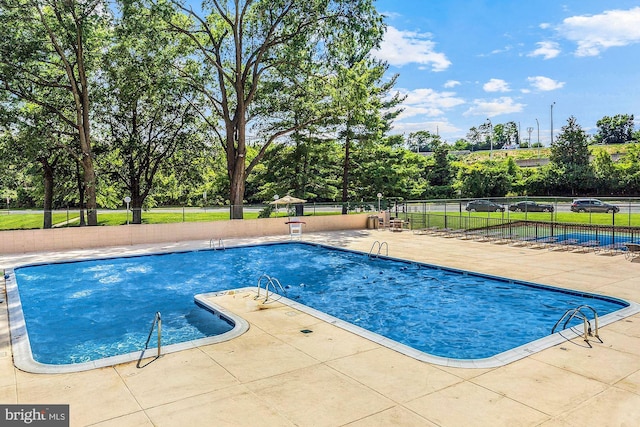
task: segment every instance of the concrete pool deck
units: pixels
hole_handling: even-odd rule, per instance
[[[633,426],[640,420],[640,314],[603,327],[600,332],[603,344],[593,340],[591,349],[580,339],[563,343],[502,367],[486,369],[451,368],[423,363],[286,306],[259,310],[242,300],[242,295],[222,297],[223,306],[240,313],[250,324],[249,332],[230,341],[167,354],[139,369],[135,362],[83,372],[63,374],[32,374],[15,369],[12,362],[6,301],[0,305],[0,404],[70,404],[71,426],[193,426],[198,425],[259,426],[469,426]],[[375,240],[388,242],[390,256],[596,293],[640,302],[640,259],[630,262],[619,256],[572,253],[524,248],[401,232],[365,230],[305,234],[302,239],[368,252]],[[209,247],[209,240],[182,243],[0,256],[0,268],[64,259],[201,248]],[[226,246],[259,241],[285,240],[289,237],[225,240]],[[5,299],[3,285],[0,300]]]

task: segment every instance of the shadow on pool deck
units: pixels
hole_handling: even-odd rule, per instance
[[[135,362],[79,373],[50,375],[26,373],[13,368],[8,332],[6,303],[0,303],[0,403],[21,403],[70,404],[72,426],[90,425],[109,426],[239,425],[284,426],[369,426],[373,425],[446,426],[474,425],[499,426],[526,425],[536,426],[635,425],[640,415],[640,320],[639,314],[602,328],[600,334],[604,342],[587,349],[581,341],[564,343],[503,367],[488,369],[466,369],[442,367],[420,362],[286,306],[257,311],[237,298],[236,304],[244,308],[250,331],[231,341],[168,354],[139,370]],[[590,254],[541,251],[470,241],[374,230],[304,235],[304,239],[368,252],[375,240],[388,242],[391,256],[614,296],[640,302],[640,263],[627,262],[622,256],[602,257]],[[25,263],[62,259],[209,247],[207,241],[150,246],[0,257],[0,268]],[[273,239],[225,241],[226,246]]]

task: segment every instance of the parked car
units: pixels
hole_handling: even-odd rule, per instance
[[[469,212],[473,211],[478,212],[497,212],[499,211],[504,212],[505,208],[503,205],[493,202],[486,200],[474,200],[469,202],[468,202],[465,208]]]
[[[554,206],[550,204],[545,204],[532,201],[520,201],[509,206],[509,210],[515,212],[554,212]]]
[[[595,212],[618,213],[619,211],[619,207],[615,205],[609,204],[601,201],[597,199],[577,199],[573,201],[570,209],[574,212]]]

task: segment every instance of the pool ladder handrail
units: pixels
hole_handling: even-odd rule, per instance
[[[563,329],[566,329],[567,324],[574,318],[582,319],[583,323],[583,333],[584,341],[589,344],[588,336],[595,336],[601,343],[603,342],[598,333],[599,325],[597,311],[592,307],[588,305],[581,305],[575,308],[566,310],[562,317],[559,319],[553,327],[551,333],[553,334],[560,323],[564,320]],[[586,315],[582,311],[582,309],[589,309],[593,313],[595,330],[592,334],[591,324]]]
[[[376,247],[376,243],[378,249],[376,254],[374,255],[377,257],[381,254],[382,248],[385,247],[386,249],[385,255],[388,256],[389,246],[388,248],[388,243],[385,241],[381,242],[377,240],[375,241],[374,241],[370,250],[368,254],[368,257],[372,257],[373,252]]]
[[[218,247],[216,247],[215,242],[216,238],[212,238],[209,243],[210,243],[210,248],[214,249],[215,250],[221,249],[224,250],[226,249],[224,243],[222,239],[218,239],[217,244],[218,242]]]
[[[269,286],[273,287],[272,288],[272,293],[276,293],[277,289],[281,290],[283,294],[287,294],[284,288],[280,282],[277,278],[271,277],[265,273],[259,277],[257,284],[257,296],[253,299],[257,299],[260,297],[261,283],[263,282],[263,278],[266,281],[265,286],[265,294],[266,292],[264,303],[269,299]]]
[[[161,314],[158,310],[155,314],[149,333],[148,337],[145,344],[145,350],[147,349],[154,330],[157,324],[157,357],[161,357],[161,347],[162,325],[162,321]]]

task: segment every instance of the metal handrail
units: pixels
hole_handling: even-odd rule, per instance
[[[145,344],[145,350],[147,349],[154,329],[157,324],[157,357],[160,357],[161,353],[161,346],[162,324],[161,313],[157,311],[155,315],[150,329],[148,337]]]
[[[588,343],[589,341],[588,336],[593,335],[601,341],[598,331],[599,327],[597,311],[592,307],[588,305],[582,305],[572,309],[568,309],[556,323],[552,329],[551,333],[553,334],[560,323],[564,320],[563,329],[565,329],[568,324],[573,318],[577,318],[583,320],[583,332],[584,340]],[[591,310],[594,316],[594,322],[595,330],[592,335],[591,324],[588,320],[586,315],[581,311],[585,308]]]
[[[257,291],[257,296],[253,299],[256,299],[260,297],[261,284],[264,278],[266,280],[265,287],[265,291],[266,295],[264,301],[266,302],[269,297],[269,284],[275,290],[271,292],[275,294],[276,286],[286,295],[286,291],[280,282],[277,278],[273,278],[265,273],[260,276],[258,280],[257,285],[258,290]]]
[[[209,243],[210,243],[210,248],[211,248],[215,250],[220,249],[225,250],[225,246],[223,241],[222,239],[218,239],[218,247],[215,246],[215,238],[212,238]]]
[[[381,242],[376,240],[377,241],[374,241],[370,250],[368,254],[369,257],[371,257],[376,246],[377,243],[377,248],[378,248],[377,252],[375,256],[379,256],[381,253],[383,247],[385,247],[386,251],[385,255],[388,256],[389,251],[389,247],[387,242],[385,241]]]

